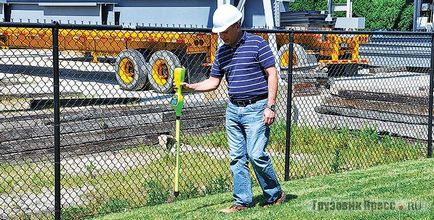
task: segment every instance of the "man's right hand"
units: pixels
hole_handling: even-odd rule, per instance
[[[186,92],[190,92],[195,91],[194,88],[193,84],[189,84],[185,82],[183,82],[182,84],[181,82],[182,90]],[[175,84],[174,85],[173,83],[173,88],[176,92],[177,88]]]
[[[210,76],[211,77],[203,81],[191,84],[183,82],[182,84],[181,82],[182,89],[186,91],[187,92],[206,92],[214,90],[219,86],[221,79],[219,78],[214,77]],[[176,88],[174,84],[173,87],[176,92]]]

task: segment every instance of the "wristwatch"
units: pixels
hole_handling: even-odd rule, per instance
[[[267,107],[265,107],[273,111],[274,113],[275,111],[275,104],[267,104]]]

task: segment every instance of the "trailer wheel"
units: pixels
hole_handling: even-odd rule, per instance
[[[293,47],[294,51],[292,64],[295,66],[299,66],[304,63],[307,63],[308,61],[307,55],[303,47],[297,44],[292,44],[294,45]],[[285,44],[279,49],[278,54],[279,64],[281,69],[288,69],[289,51],[289,44]]]
[[[121,88],[125,90],[134,91],[142,90],[145,86],[146,82],[147,74],[150,70],[149,64],[146,63],[143,55],[139,51],[132,49],[127,49],[118,54],[115,65],[116,73],[116,79]]]
[[[165,93],[170,93],[173,89],[173,73],[176,67],[180,67],[181,65],[180,61],[176,55],[169,51],[165,50],[160,50],[152,54],[149,61],[152,70],[148,72],[148,79],[152,87],[156,92]]]

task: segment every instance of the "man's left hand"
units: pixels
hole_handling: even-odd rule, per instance
[[[274,121],[275,117],[275,112],[268,108],[265,108],[263,115],[263,119],[266,126],[270,126]]]

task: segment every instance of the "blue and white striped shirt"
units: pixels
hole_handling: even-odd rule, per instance
[[[267,94],[268,92],[268,79],[264,70],[275,65],[274,57],[268,42],[263,39],[259,36],[244,32],[241,38],[234,49],[228,45],[222,45],[218,50],[215,57],[210,74],[211,76],[221,78],[225,76],[228,83],[228,91],[230,98],[240,100],[253,98],[257,96]]]

